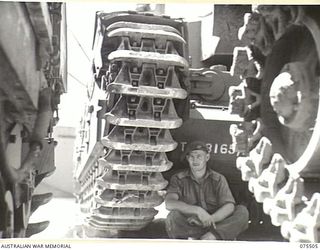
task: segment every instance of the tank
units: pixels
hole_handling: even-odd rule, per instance
[[[229,33],[218,19],[213,31],[202,32],[201,41],[211,38],[212,34],[220,34],[224,43],[214,47],[215,53],[205,46],[200,64],[197,60],[201,57],[201,52],[195,50],[201,46],[188,33],[199,34],[197,23],[187,24],[181,19],[173,19],[167,16],[157,16],[147,12],[123,12],[109,13],[97,12],[93,45],[94,55],[92,84],[88,87],[88,100],[79,132],[76,164],[74,176],[77,187],[76,197],[85,219],[84,227],[88,236],[121,237],[125,231],[141,231],[153,222],[157,212],[155,208],[163,202],[166,187],[171,175],[187,165],[180,158],[186,143],[193,140],[204,140],[211,150],[213,167],[226,176],[237,202],[244,204],[249,208],[251,232],[274,232],[289,241],[308,242],[319,242],[319,183],[318,146],[319,140],[317,116],[318,111],[319,33],[317,14],[318,6],[253,6],[251,12],[244,14],[243,10],[250,11],[251,6],[216,6],[217,15],[232,15],[236,18],[228,20]],[[252,237],[241,237],[245,240],[259,240],[259,234]],[[192,65],[203,66],[192,69]],[[237,18],[241,15],[241,23]],[[283,240],[278,237],[272,239]]]
[[[58,105],[60,101],[60,95],[66,91],[66,33],[65,4],[59,3],[40,3],[0,2],[0,76],[1,80],[0,89],[0,157],[1,161],[0,168],[0,238],[27,237],[42,231],[48,226],[49,221],[44,221],[37,223],[28,223],[31,215],[38,207],[50,201],[53,193],[34,194],[34,190],[44,178],[52,174],[55,170],[54,157],[54,148],[57,143],[52,136],[53,129],[59,119],[58,112]]]
[[[193,50],[189,53],[188,24],[181,19],[173,19],[169,17],[139,12],[121,12],[109,13],[97,12],[93,45],[94,56],[92,84],[88,88],[88,102],[85,109],[78,138],[77,155],[74,177],[77,188],[76,195],[84,220],[84,231],[87,236],[100,237],[131,237],[135,235],[144,238],[148,236],[144,233],[148,225],[152,224],[166,193],[165,189],[172,174],[187,165],[179,160],[185,144],[191,140],[202,139],[208,143],[217,168],[227,176],[239,201],[249,201],[240,195],[241,191],[246,191],[246,187],[237,171],[233,166],[236,156],[229,133],[229,127],[232,122],[242,120],[228,112],[228,88],[240,84],[240,76],[232,76],[226,67],[201,68],[195,69],[190,67]],[[216,117],[224,117],[219,122]]]

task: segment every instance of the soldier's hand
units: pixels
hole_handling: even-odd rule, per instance
[[[201,221],[195,216],[191,216],[193,217],[189,217],[187,220],[190,225],[197,226],[201,226],[202,228],[202,224]]]
[[[213,220],[211,216],[211,225],[209,226],[211,226],[215,229],[216,229],[216,225],[214,220]]]
[[[216,227],[214,219],[213,219],[211,215],[210,218],[208,221],[207,227],[214,227],[212,228],[216,229]]]
[[[205,210],[203,208],[199,207],[197,214],[198,218],[202,224],[203,227],[208,227],[212,225],[212,218],[210,214]]]

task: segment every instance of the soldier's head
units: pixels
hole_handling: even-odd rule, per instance
[[[195,175],[199,172],[205,172],[208,160],[210,159],[209,149],[205,143],[201,141],[195,141],[188,144],[187,144],[186,148],[184,152],[187,162],[188,161],[191,170]]]

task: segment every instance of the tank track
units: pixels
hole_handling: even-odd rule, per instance
[[[237,161],[237,168],[241,171],[242,179],[248,182],[249,189],[254,195],[257,202],[262,203],[264,212],[270,215],[272,224],[281,227],[282,236],[292,242],[320,242],[320,182],[319,147],[320,143],[319,98],[320,20],[318,14],[320,10],[318,6],[291,6],[259,5],[252,13],[248,13],[244,18],[245,24],[239,31],[239,36],[246,46],[235,50],[233,70],[235,74],[241,75],[243,81],[239,86],[230,88],[230,111],[244,117],[244,122],[240,125],[233,125],[230,129],[235,148],[239,154]]]
[[[98,86],[107,93],[106,108],[102,118],[106,120],[106,125],[103,134],[96,144],[92,151],[89,150],[87,161],[83,161],[80,153],[78,167],[75,172],[75,179],[79,184],[78,201],[85,216],[85,223],[88,229],[100,232],[114,232],[118,236],[120,231],[139,230],[152,221],[157,212],[154,208],[163,202],[164,189],[168,183],[163,177],[161,172],[169,170],[172,166],[165,153],[174,150],[177,144],[172,138],[169,130],[182,126],[182,121],[176,109],[176,101],[182,100],[187,97],[186,84],[188,73],[188,58],[185,39],[187,35],[183,22],[159,16],[145,15],[133,12],[110,13],[97,13],[97,32],[95,38],[95,80]]]

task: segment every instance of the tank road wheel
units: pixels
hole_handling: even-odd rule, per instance
[[[11,191],[5,190],[4,182],[0,174],[0,238],[13,238],[14,236],[14,204],[13,197]]]
[[[14,236],[14,204],[13,197],[10,191],[6,191],[5,196],[5,201],[7,205],[7,225],[6,230],[3,236],[6,238],[13,238]]]
[[[22,203],[15,211],[15,237],[25,237],[26,227],[27,229],[30,213],[30,202],[26,202],[28,203]]]

